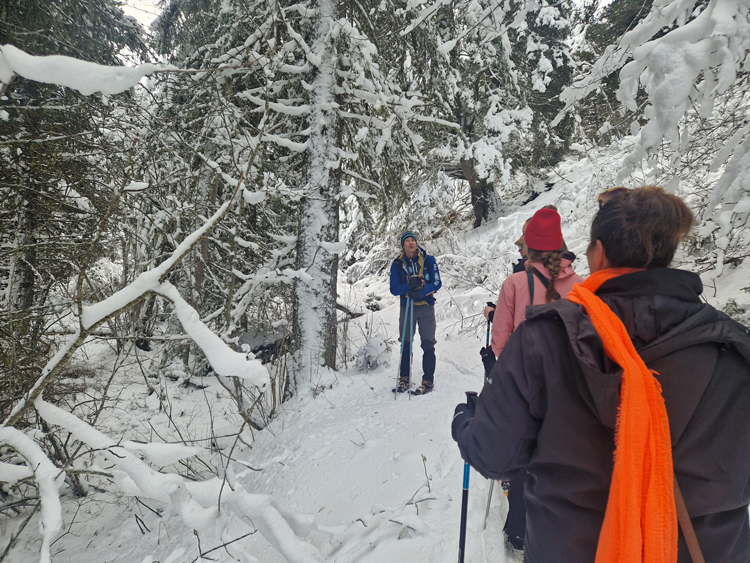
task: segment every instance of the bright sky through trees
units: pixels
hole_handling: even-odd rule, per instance
[[[157,0],[125,0],[121,7],[125,14],[135,17],[144,27],[148,27],[151,23],[158,15],[160,10],[157,5]]]

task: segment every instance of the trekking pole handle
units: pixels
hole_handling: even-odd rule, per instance
[[[491,321],[488,317],[487,322],[486,347],[487,346],[489,346],[490,340]],[[493,312],[496,308],[496,304],[488,301],[486,304],[488,307],[492,308]]]
[[[474,391],[466,391],[467,404],[469,408],[473,413],[474,409],[475,411],[478,394],[478,393]]]

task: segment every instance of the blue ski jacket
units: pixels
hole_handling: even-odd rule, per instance
[[[392,263],[390,273],[390,290],[393,295],[401,297],[401,307],[406,306],[406,294],[410,291],[409,280],[412,276],[424,277],[425,284],[421,291],[420,298],[414,301],[414,305],[425,305],[434,306],[435,300],[434,294],[442,285],[437,264],[435,258],[427,253],[423,248],[417,246],[417,255],[413,258],[408,258],[403,251]]]

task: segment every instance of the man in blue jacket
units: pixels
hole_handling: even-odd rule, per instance
[[[402,393],[409,390],[410,335],[414,334],[415,324],[418,328],[423,354],[423,373],[422,384],[414,390],[410,392],[414,395],[422,395],[431,392],[434,386],[434,375],[436,360],[434,348],[436,327],[434,308],[435,299],[434,294],[442,286],[437,264],[434,257],[427,254],[425,250],[418,246],[416,236],[407,230],[400,238],[402,253],[392,262],[390,274],[390,290],[393,295],[401,297],[399,324],[400,337],[403,341],[403,351],[400,363],[399,382],[394,392]],[[414,305],[411,326],[404,328],[407,300],[412,300]]]

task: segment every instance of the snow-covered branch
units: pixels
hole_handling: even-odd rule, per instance
[[[182,297],[177,289],[171,283],[164,281],[154,291],[170,300],[173,304],[178,318],[188,334],[201,348],[212,367],[217,374],[225,376],[234,376],[246,379],[261,389],[265,388],[271,381],[267,370],[259,360],[255,359],[251,353],[246,354],[234,351],[230,348],[200,320],[198,312],[186,301]]]
[[[609,46],[588,75],[565,90],[560,97],[567,105],[551,125],[556,125],[575,104],[600,87],[604,77],[620,68],[620,86],[616,96],[630,111],[637,111],[636,95],[640,86],[646,90],[649,101],[644,113],[649,122],[640,129],[640,139],[620,174],[621,180],[628,176],[649,151],[659,148],[663,142],[669,143],[672,150],[679,150],[685,140],[680,138],[679,123],[691,107],[698,107],[700,116],[707,117],[712,113],[716,96],[724,93],[734,83],[737,73],[747,69],[746,59],[750,48],[750,6],[745,2],[734,0],[713,0],[703,9],[696,0],[672,0],[655,4],[649,15],[632,30],[623,36],[618,45]],[[651,39],[666,28],[672,30],[660,37]]]
[[[181,298],[175,288],[165,280],[167,275],[210,230],[224,217],[239,192],[240,180],[232,196],[198,229],[186,237],[177,247],[170,257],[156,267],[141,274],[131,283],[104,300],[82,308],[79,328],[44,368],[41,375],[25,395],[14,407],[2,426],[13,426],[26,409],[42,392],[59,366],[75,351],[96,328],[151,293],[161,294],[174,302],[176,311],[186,330],[206,354],[209,361],[213,360],[218,374],[246,378],[263,390],[270,381],[270,376],[259,360],[234,351],[210,331],[200,320],[197,312]]]
[[[36,409],[48,424],[59,426],[70,432],[73,436],[93,449],[103,452],[108,461],[116,465],[119,469],[114,471],[117,486],[126,494],[168,502],[174,505],[186,525],[199,533],[227,526],[229,522],[218,509],[218,501],[222,480],[217,478],[198,483],[189,481],[179,475],[159,472],[140,459],[137,453],[152,453],[148,445],[129,442],[118,443],[72,414],[38,398],[35,402]],[[313,563],[323,560],[319,552],[314,546],[298,537],[307,535],[315,526],[314,517],[297,513],[278,504],[267,495],[251,495],[237,482],[234,487],[223,491],[223,498],[238,515],[251,520],[269,542],[292,563]],[[0,429],[0,442],[5,441],[42,468],[35,471],[36,480],[44,479],[45,490],[42,497],[43,511],[49,522],[50,533],[45,535],[46,546],[59,530],[61,523],[59,500],[52,476],[60,473],[47,459],[35,443],[16,429]],[[171,444],[170,451],[171,460],[193,455],[196,449]]]
[[[77,90],[84,95],[90,95],[98,91],[110,95],[120,93],[133,87],[144,77],[161,70],[177,70],[176,67],[161,67],[151,64],[144,64],[137,67],[122,67],[107,66],[59,55],[45,56],[33,56],[11,45],[2,45],[0,49],[0,83],[9,84],[15,74],[37,82],[64,86]]]
[[[0,444],[6,444],[18,452],[27,461],[27,467],[25,472],[17,466],[11,466],[5,463],[0,469],[0,482],[14,482],[23,474],[32,473],[39,490],[42,512],[40,528],[43,537],[40,558],[40,563],[51,563],[50,545],[62,527],[62,511],[58,491],[64,475],[47,457],[43,450],[28,436],[15,428],[7,427],[0,429]],[[16,467],[15,471],[9,471],[10,467]]]
[[[142,78],[156,74],[198,74],[203,75],[210,72],[220,72],[244,68],[265,62],[265,57],[259,55],[250,61],[236,65],[224,65],[209,69],[179,68],[173,65],[156,65],[149,63],[142,64],[136,67],[108,66],[60,55],[40,56],[31,55],[11,45],[1,45],[0,50],[0,85],[7,86],[15,75],[38,82],[69,87],[87,96],[98,92],[109,95],[121,93],[137,85]]]

